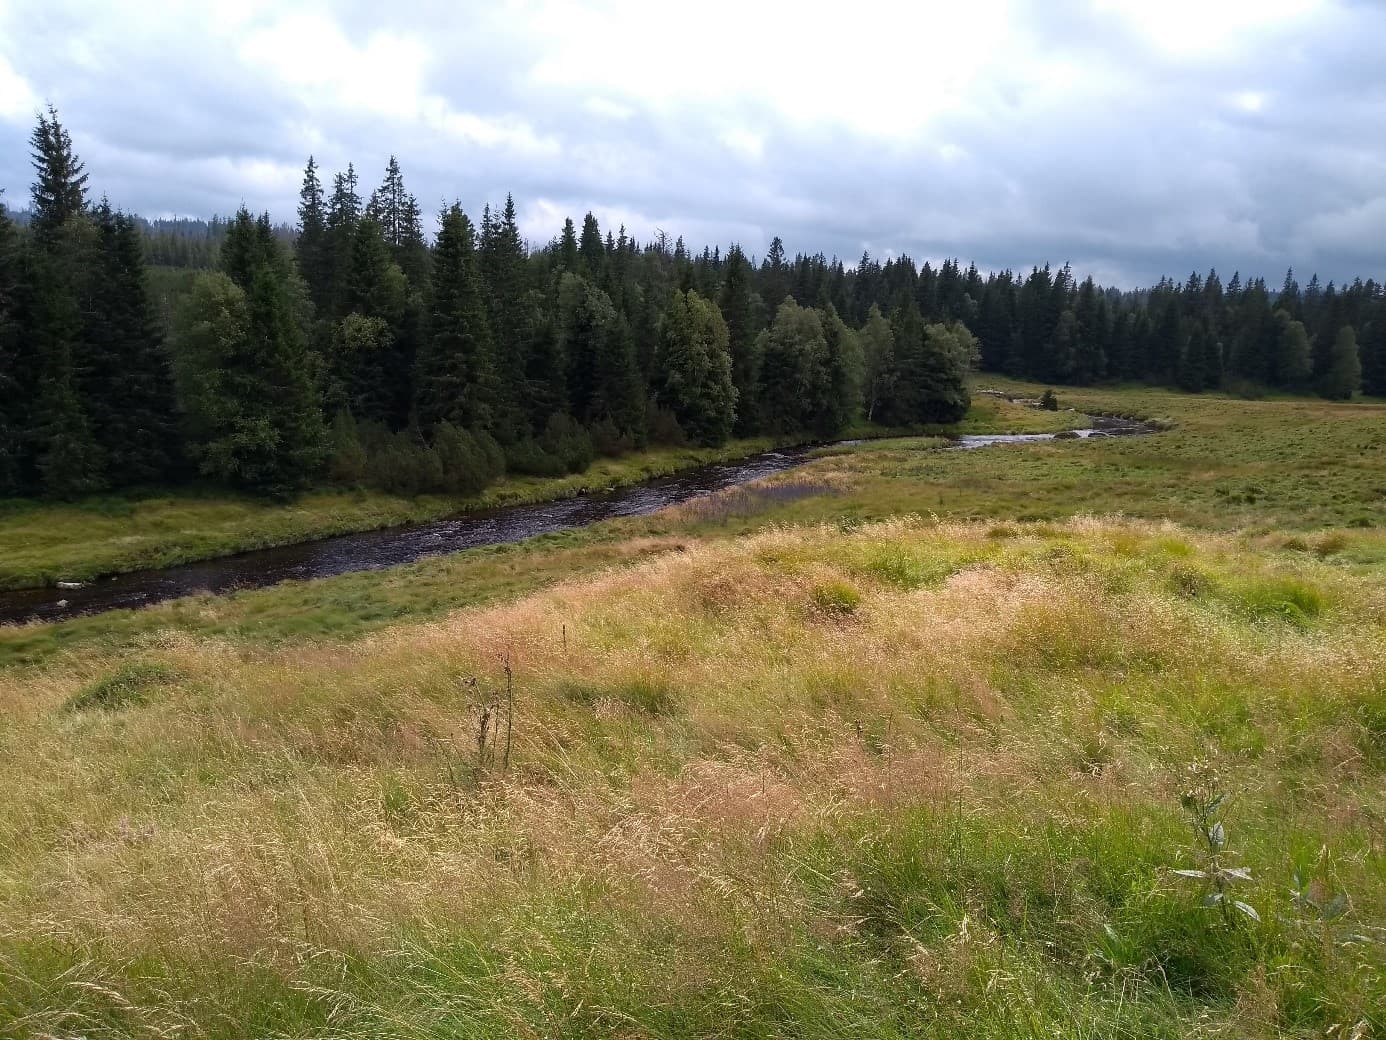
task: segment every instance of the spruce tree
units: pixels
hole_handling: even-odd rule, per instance
[[[248,293],[224,274],[200,275],[180,312],[179,381],[187,407],[192,452],[202,474],[244,488],[274,494],[287,494],[317,474],[326,460],[326,434],[306,348],[286,280],[267,262],[255,269]]]
[[[347,391],[351,411],[357,420],[380,422],[392,426],[401,426],[408,409],[410,380],[415,359],[411,355],[408,342],[411,325],[411,297],[406,276],[393,259],[379,223],[369,215],[357,223],[346,289],[346,310],[350,314],[384,324],[385,336],[348,336],[340,329],[334,336],[334,343],[345,348],[334,355],[333,380]],[[365,328],[358,322],[353,327],[358,332]],[[382,326],[374,323],[371,328],[377,330]]]
[[[629,330],[616,311],[608,295],[582,276],[565,275],[561,279],[557,319],[562,351],[568,370],[568,401],[573,417],[590,426],[602,422],[611,424],[620,434],[643,435],[644,395]]]
[[[493,339],[497,387],[494,428],[497,438],[506,444],[522,436],[527,423],[548,414],[546,402],[552,379],[565,376],[565,368],[552,369],[557,360],[545,356],[553,341],[537,320],[526,274],[526,250],[520,236],[514,199],[508,195],[500,220],[496,220],[488,208],[484,211],[479,256],[486,296],[488,319]]]
[[[1362,393],[1379,397],[1386,396],[1386,301],[1377,305],[1375,315],[1365,323],[1359,345],[1359,352],[1362,371]]]
[[[760,359],[757,349],[757,332],[751,286],[752,268],[740,246],[733,243],[726,256],[718,302],[728,330],[733,382],[737,390],[737,409],[736,432],[741,436],[749,436],[759,430],[758,391]]]
[[[659,399],[662,405],[672,411],[684,432],[697,443],[714,446],[724,443],[732,430],[735,417],[736,390],[732,380],[727,328],[716,304],[689,290],[674,293],[662,319],[658,363],[660,376]]]
[[[96,213],[99,247],[85,339],[91,350],[91,360],[81,375],[82,396],[87,405],[93,435],[105,448],[109,482],[116,486],[156,482],[166,477],[177,458],[177,419],[170,363],[148,291],[142,236],[134,219],[103,204]]]
[[[0,498],[20,494],[26,484],[24,438],[28,422],[29,396],[20,372],[24,366],[21,357],[25,339],[21,331],[23,262],[20,237],[0,198]]]
[[[589,210],[584,219],[578,249],[584,272],[589,280],[595,285],[600,285],[605,281],[607,256],[597,219]]]
[[[890,392],[881,402],[879,420],[889,425],[950,424],[959,421],[971,406],[966,383],[967,370],[977,351],[976,339],[960,324],[945,325],[937,323],[926,326],[915,302],[910,300],[897,309],[892,318],[894,365],[890,377]]]
[[[760,270],[763,299],[766,307],[773,313],[790,293],[789,282],[789,272],[783,242],[779,236],[774,236]]]
[[[556,263],[560,273],[578,273],[579,253],[575,227],[571,218],[565,218],[557,252]]]
[[[353,166],[349,164],[346,172],[335,175],[326,218],[324,274],[324,305],[319,312],[319,317],[336,319],[349,311],[349,287],[352,264],[352,255],[361,214],[361,201],[357,190],[358,180]]]
[[[327,211],[324,194],[314,158],[310,155],[305,169],[298,210],[299,223],[295,251],[299,271],[306,284],[318,316],[325,317],[331,308],[331,257],[328,240]]]
[[[70,136],[60,123],[55,108],[50,105],[45,112],[39,114],[38,123],[30,137],[32,164],[36,172],[36,179],[31,186],[31,231],[41,239],[59,232],[87,210],[86,185],[88,178],[84,165],[74,152]]]
[[[105,456],[94,436],[78,383],[91,361],[84,318],[96,249],[96,234],[87,212],[85,167],[73,152],[70,138],[51,107],[41,117],[31,137],[31,160],[37,177],[31,187],[33,246],[28,278],[29,288],[25,335],[35,356],[35,391],[26,429],[27,452],[33,456],[43,490],[58,497],[73,497],[105,487]]]
[[[416,384],[416,411],[418,423],[425,428],[445,421],[463,429],[489,425],[494,385],[491,336],[481,284],[472,225],[460,206],[455,204],[442,213],[432,266],[432,286],[427,339],[418,361]]]

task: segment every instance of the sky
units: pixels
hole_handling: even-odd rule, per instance
[[[22,205],[31,179],[26,142],[39,106],[53,103],[89,170],[93,192],[145,217],[229,214],[242,204],[291,222],[308,154],[329,174],[354,161],[366,190],[378,183],[391,153],[428,214],[457,199],[473,216],[513,192],[525,236],[537,247],[587,211],[646,240],[660,230],[695,247],[736,242],[758,257],[778,234],[789,251],[832,255],[974,260],[983,271],[1049,262],[1129,288],[1211,267],[1280,279],[1287,266],[1328,279],[1386,278],[1386,0],[911,0],[907,3],[608,0],[394,0],[204,0],[200,2],[0,0],[0,185],[10,206]]]

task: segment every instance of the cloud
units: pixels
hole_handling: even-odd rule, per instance
[[[227,212],[242,202],[291,220],[300,169],[310,151],[329,172],[353,161],[369,186],[393,153],[426,209],[456,199],[473,212],[514,192],[530,239],[542,243],[588,210],[645,238],[660,229],[697,247],[736,241],[759,255],[777,233],[792,251],[965,258],[990,268],[1067,261],[1132,285],[1211,266],[1275,275],[1291,264],[1329,277],[1386,276],[1386,140],[1368,130],[1386,124],[1386,90],[1377,41],[1386,37],[1386,6],[1349,0],[1056,0],[1043,6],[1019,0],[765,4],[710,0],[692,9],[627,0],[369,3],[364,0],[299,0],[151,6],[135,1],[48,0],[23,13],[0,2],[0,185],[21,196],[29,178],[23,144],[34,107],[46,98],[58,105],[97,186],[119,204],[150,214]]]

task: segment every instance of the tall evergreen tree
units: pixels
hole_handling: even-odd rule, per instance
[[[1365,323],[1359,346],[1362,390],[1365,394],[1381,397],[1386,395],[1386,300],[1376,306],[1376,314]]]
[[[73,152],[70,138],[51,106],[40,118],[31,138],[31,160],[37,177],[31,187],[31,226],[34,242],[29,269],[29,290],[25,336],[30,340],[36,364],[35,394],[26,432],[27,451],[33,456],[44,491],[62,497],[72,497],[105,487],[104,455],[94,436],[78,382],[91,361],[84,318],[97,240],[87,212],[85,167]]]
[[[56,110],[50,105],[40,116],[30,139],[32,163],[37,177],[31,186],[31,231],[41,239],[65,228],[76,218],[85,213],[87,204],[86,185],[88,178],[84,164],[75,154],[69,134],[59,121]]]
[[[578,249],[584,271],[589,280],[595,285],[599,285],[605,280],[607,257],[598,222],[594,215],[589,211],[584,218]]]
[[[321,316],[329,314],[331,303],[331,257],[328,239],[327,211],[324,193],[314,158],[310,155],[305,169],[298,210],[299,222],[295,250],[299,271],[305,282],[317,313]]]
[[[758,391],[760,361],[757,344],[757,333],[751,287],[752,268],[739,244],[730,247],[725,260],[722,283],[717,300],[728,330],[733,382],[737,391],[737,408],[736,431],[740,436],[748,436],[759,428]]]
[[[349,163],[346,172],[335,174],[326,217],[324,275],[326,287],[323,291],[325,305],[319,311],[319,317],[334,319],[347,314],[349,307],[349,287],[357,226],[361,218],[361,201],[358,191],[358,179],[353,166]]]
[[[417,364],[416,414],[420,425],[427,428],[445,420],[461,428],[486,427],[490,423],[494,381],[491,337],[481,284],[472,224],[456,203],[443,212],[435,248],[427,340]]]
[[[1300,388],[1308,381],[1312,373],[1312,360],[1311,347],[1306,329],[1302,322],[1292,318],[1289,311],[1279,308],[1276,312],[1276,322],[1278,331],[1273,373],[1278,385],[1289,388]]]
[[[564,368],[554,371],[546,358],[530,356],[533,352],[541,355],[554,341],[539,327],[526,275],[526,249],[520,237],[514,199],[509,195],[499,221],[493,217],[488,206],[484,214],[479,256],[486,296],[489,323],[492,334],[498,383],[494,425],[497,437],[505,443],[520,437],[529,418],[548,411],[539,398],[547,396],[548,380],[565,376]]]
[[[575,227],[571,218],[565,218],[564,226],[561,235],[556,259],[559,272],[578,274],[579,250]]]
[[[171,367],[148,291],[142,236],[133,218],[113,211],[104,202],[97,212],[99,253],[90,300],[90,321],[85,336],[92,358],[81,375],[82,396],[87,405],[93,435],[105,448],[108,481],[115,486],[159,481],[168,475],[177,455],[177,423]]]
[[[881,400],[879,421],[892,425],[949,424],[960,420],[971,404],[966,384],[968,361],[977,349],[975,340],[962,325],[925,324],[915,301],[911,299],[898,308],[892,319],[894,367],[890,380],[890,393]]]
[[[20,327],[22,266],[19,235],[0,197],[0,497],[16,495],[22,491],[24,482],[23,433],[27,425],[27,397],[19,375],[22,335]]]
[[[766,306],[773,314],[790,292],[789,281],[789,272],[783,242],[779,236],[775,236],[761,265],[761,276],[762,296]]]
[[[249,293],[224,274],[199,275],[181,313],[179,373],[187,408],[192,452],[202,474],[253,490],[281,495],[301,486],[322,468],[326,452],[326,435],[307,353],[287,283],[269,263],[261,263],[253,274]]]

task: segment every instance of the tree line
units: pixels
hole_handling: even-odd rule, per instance
[[[536,249],[520,236],[513,198],[474,221],[457,203],[443,209],[432,237],[393,157],[378,188],[365,195],[353,165],[327,180],[310,157],[293,229],[245,211],[215,222],[145,222],[88,198],[87,174],[55,112],[41,113],[30,142],[35,178],[23,227],[0,211],[0,494],[74,496],[105,489],[200,479],[283,494],[320,479],[399,492],[474,492],[507,471],[548,476],[582,470],[598,454],[617,454],[653,443],[716,445],[733,436],[831,438],[861,420],[898,427],[956,422],[969,407],[966,373],[975,366],[1048,381],[1146,380],[1198,389],[1237,383],[1317,390],[1333,397],[1386,390],[1386,304],[1375,282],[1300,289],[1291,276],[1274,297],[1259,280],[1221,284],[1215,273],[1130,294],[1075,281],[1068,269],[982,275],[975,268],[863,257],[853,268],[820,255],[788,258],[778,237],[757,264],[737,245],[691,253],[680,239],[639,243],[623,229],[603,231],[591,213]],[[154,299],[150,263],[188,269],[170,301]]]

